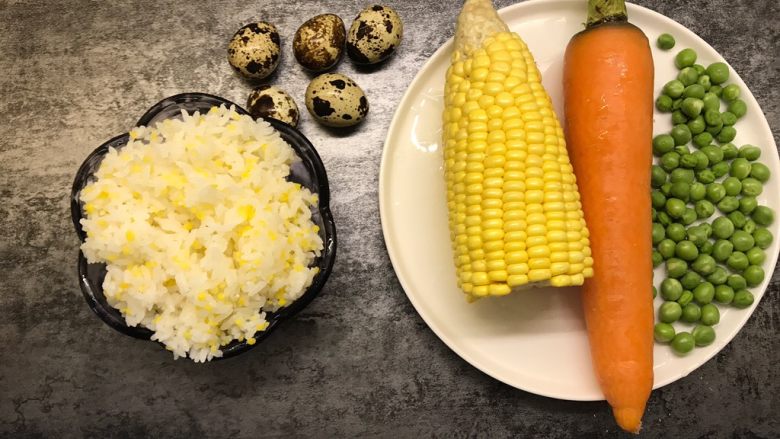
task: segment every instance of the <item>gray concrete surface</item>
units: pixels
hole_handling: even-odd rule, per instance
[[[225,46],[232,33],[244,23],[261,18],[277,23],[284,41],[283,59],[274,83],[302,94],[308,79],[292,58],[288,47],[296,27],[308,17],[325,12],[337,13],[348,22],[366,2],[351,1],[104,2],[77,0],[58,2],[0,0],[0,341],[0,437],[539,437],[620,437],[605,403],[562,402],[519,391],[489,378],[463,361],[439,341],[415,312],[396,280],[382,240],[377,197],[379,162],[388,125],[402,93],[422,64],[451,35],[456,1],[388,1],[405,20],[405,39],[396,57],[377,71],[358,70],[346,61],[337,69],[355,78],[372,98],[369,120],[347,136],[325,131],[304,114],[302,130],[318,147],[330,176],[340,247],[334,273],[319,299],[255,350],[230,361],[201,365],[176,360],[156,345],[123,336],[100,322],[86,306],[76,283],[77,240],[70,223],[68,195],[74,172],[88,153],[105,140],[127,129],[147,107],[168,95],[186,91],[206,91],[243,103],[250,89],[227,65]],[[780,435],[778,370],[779,282],[776,272],[771,288],[744,329],[720,354],[682,380],[653,393],[645,418],[644,438],[768,438]],[[738,71],[758,99],[780,144],[780,25],[780,7],[775,0],[732,2],[725,0],[645,0],[638,2],[683,23],[715,47]]]

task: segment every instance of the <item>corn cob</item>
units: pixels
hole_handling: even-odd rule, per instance
[[[584,219],[575,177],[567,152],[563,132],[532,56],[523,40],[509,29],[498,16],[490,0],[466,0],[458,19],[454,52],[446,77],[443,123],[444,159],[450,232],[459,286],[471,301],[484,296],[505,295],[517,287],[543,285],[561,286],[580,285],[593,273],[588,231]]]

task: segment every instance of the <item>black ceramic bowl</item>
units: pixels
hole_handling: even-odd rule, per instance
[[[313,265],[319,267],[319,272],[315,277],[312,284],[301,297],[286,307],[274,313],[267,313],[268,328],[255,336],[258,343],[264,339],[285,320],[291,317],[309,304],[320,291],[332,270],[337,247],[335,225],[329,207],[329,190],[326,172],[323,164],[313,145],[296,129],[284,123],[269,119],[268,121],[294,149],[301,160],[292,166],[289,180],[299,183],[319,196],[319,204],[312,214],[312,221],[319,226],[324,246],[321,256],[314,260]],[[141,326],[129,327],[119,311],[109,305],[101,291],[106,272],[105,264],[89,264],[80,250],[78,260],[78,271],[80,287],[89,306],[107,325],[124,334],[141,339],[149,340],[153,332]],[[148,126],[168,118],[179,118],[182,109],[190,113],[207,111],[214,106],[234,106],[236,111],[242,114],[248,114],[242,107],[216,96],[200,93],[184,93],[167,98],[152,106],[136,124]],[[106,142],[91,153],[82,164],[76,175],[71,194],[71,215],[78,237],[82,242],[87,238],[79,220],[85,216],[82,204],[79,200],[81,190],[93,179],[102,159],[111,147],[120,148],[127,144],[129,137],[127,132]],[[223,358],[231,357],[251,349],[254,345],[236,341],[222,347]]]

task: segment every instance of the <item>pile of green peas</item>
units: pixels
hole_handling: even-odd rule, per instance
[[[746,308],[753,304],[755,298],[748,288],[758,286],[764,279],[765,273],[762,267],[773,238],[767,227],[773,222],[774,212],[770,207],[759,205],[757,200],[770,176],[770,169],[759,161],[761,149],[752,145],[735,146],[732,142],[737,134],[734,125],[747,111],[745,102],[739,99],[740,89],[736,84],[728,84],[729,70],[725,63],[717,62],[705,67],[696,63],[697,53],[688,47],[676,53],[674,61],[679,71],[677,78],[666,84],[656,102],[658,111],[671,113],[673,125],[671,132],[654,136],[653,152],[657,159],[651,170],[653,266],[665,265],[666,276],[659,289],[653,288],[653,297],[660,293],[663,301],[658,310],[654,336],[658,343],[669,343],[676,353],[685,354],[697,347],[709,346],[715,339],[714,326],[721,320],[718,305]],[[656,42],[665,51],[674,46],[674,38],[664,33]],[[677,332],[672,324],[678,321],[694,325],[693,330]],[[721,100],[725,101],[727,109],[721,113]]]

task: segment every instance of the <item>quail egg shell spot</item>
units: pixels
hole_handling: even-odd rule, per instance
[[[262,117],[275,119],[288,124],[294,127],[297,126],[299,119],[299,113],[298,106],[290,95],[277,87],[268,85],[263,85],[254,89],[249,96],[247,103],[247,107],[250,114],[256,118]]]
[[[352,60],[361,64],[375,64],[388,58],[400,44],[403,36],[403,24],[398,14],[390,7],[379,5],[373,5],[361,11],[354,20],[350,28],[347,39],[347,53]]]
[[[263,79],[272,74],[280,62],[280,39],[277,29],[273,24],[262,22],[247,24],[237,31],[231,39],[228,46],[228,61],[233,68],[245,77],[252,79]]]
[[[323,74],[313,79],[306,90],[306,105],[308,110],[315,119],[324,125],[334,127],[345,127],[355,125],[361,122],[367,114],[369,109],[368,101],[362,89],[351,79],[341,74]]]
[[[329,69],[336,65],[342,56],[346,39],[346,32],[344,24],[339,16],[332,14],[322,14],[314,17],[306,21],[296,32],[293,42],[293,51],[297,61],[304,67],[313,71],[321,71]]]

